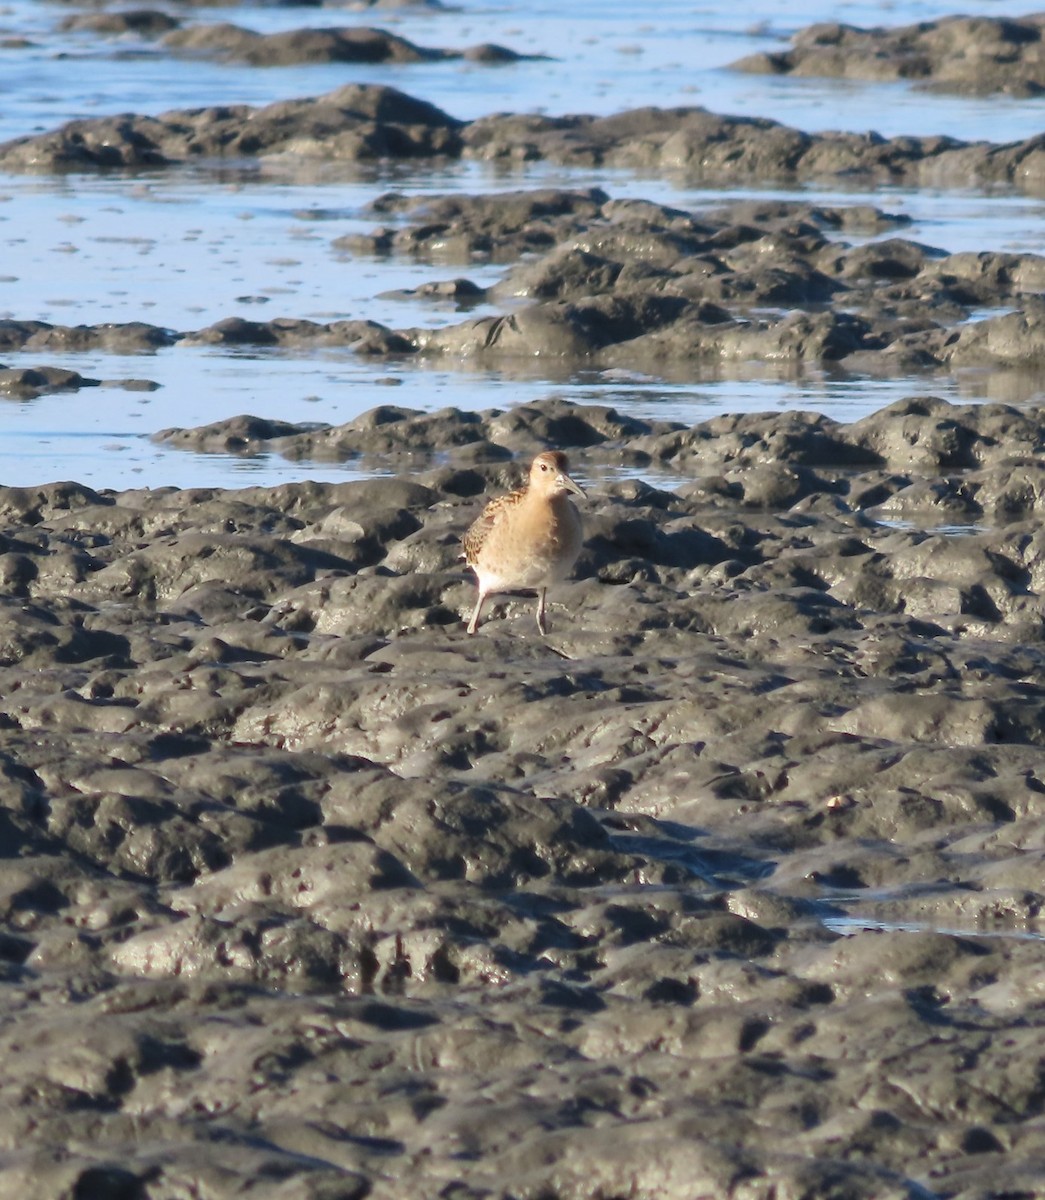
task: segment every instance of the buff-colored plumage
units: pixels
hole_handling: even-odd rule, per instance
[[[583,538],[581,519],[568,493],[584,496],[583,490],[569,477],[567,456],[558,450],[539,453],[531,465],[527,487],[493,499],[464,535],[465,558],[476,574],[479,594],[468,627],[468,634],[475,634],[487,595],[500,592],[535,589],[538,595],[537,622],[540,633],[545,634],[546,587],[567,577],[580,553]]]

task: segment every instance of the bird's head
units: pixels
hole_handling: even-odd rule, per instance
[[[545,451],[535,457],[530,467],[529,486],[544,495],[553,496],[571,493],[584,497],[586,492],[569,476],[569,466],[566,454],[560,451]]]

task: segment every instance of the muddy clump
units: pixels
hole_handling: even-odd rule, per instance
[[[371,206],[380,226],[334,238],[331,249],[341,257],[402,255],[437,265],[460,267],[480,261],[505,265],[502,278],[483,288],[463,277],[431,280],[403,296],[428,298],[461,317],[441,325],[398,328],[359,318],[325,322],[281,315],[266,322],[230,316],[198,330],[174,330],[138,323],[62,326],[34,320],[0,320],[0,350],[150,352],[170,346],[260,346],[288,351],[338,348],[377,359],[420,357],[516,370],[531,359],[558,364],[561,369],[640,369],[651,373],[709,371],[730,376],[756,360],[784,370],[807,364],[830,364],[832,369],[884,376],[975,368],[1034,371],[1045,357],[1045,259],[1033,253],[952,253],[899,236],[905,219],[881,210],[778,202],[743,202],[692,213],[637,199],[614,199],[595,188],[423,197],[386,193]],[[844,233],[891,230],[896,235],[856,245],[843,240]]]
[[[419,158],[470,158],[490,162],[546,161],[573,167],[605,167],[670,174],[677,179],[718,184],[854,180],[903,186],[960,187],[1006,185],[1037,196],[1045,189],[1045,157],[1039,137],[1005,145],[935,136],[885,138],[875,133],[806,133],[765,118],[722,116],[700,108],[642,109],[601,117],[584,114],[561,116],[495,114],[464,123],[428,103],[387,87],[355,83],[319,97],[282,101],[258,109],[244,104],[174,111],[155,117],[132,114],[75,120],[48,132],[23,136],[0,144],[0,167],[13,172],[151,169],[178,164],[292,154],[298,158],[348,164]]]
[[[227,22],[170,30],[163,38],[164,46],[177,52],[207,55],[220,61],[244,63],[251,66],[276,67],[301,64],[348,63],[413,63],[467,59],[473,62],[499,65],[527,58],[501,45],[485,44],[460,50],[423,47],[385,30],[355,26],[342,28],[303,28],[265,35]]]
[[[459,122],[432,105],[391,88],[352,83],[316,99],[279,101],[258,110],[243,104],[179,111],[152,117],[130,114],[75,120],[49,133],[19,138],[0,145],[0,165],[15,171],[56,171],[155,168],[193,160],[252,157],[285,153],[350,161],[460,154]]]
[[[1003,93],[1023,97],[1040,96],[1045,89],[1045,46],[1041,37],[1045,20],[1039,14],[1020,18],[955,16],[901,27],[865,29],[835,22],[810,25],[793,36],[791,49],[779,52],[761,52],[733,63],[733,69],[755,73],[876,80],[905,80],[922,89],[972,95]]]

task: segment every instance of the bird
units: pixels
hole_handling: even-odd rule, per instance
[[[492,499],[463,536],[464,558],[477,577],[478,595],[466,632],[476,634],[483,605],[490,594],[523,589],[536,589],[538,598],[536,618],[541,635],[546,635],[545,613],[547,586],[567,578],[580,553],[583,537],[581,517],[568,494],[585,497],[586,493],[570,476],[567,456],[562,451],[545,451],[533,458],[526,487]]]

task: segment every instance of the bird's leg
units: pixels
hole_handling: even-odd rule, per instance
[[[540,588],[538,592],[538,603],[536,617],[538,627],[541,634],[545,636],[547,632],[545,622],[546,588]]]
[[[486,593],[480,590],[477,599],[472,615],[467,627],[467,633],[473,635],[477,632],[481,610],[486,598]]]

